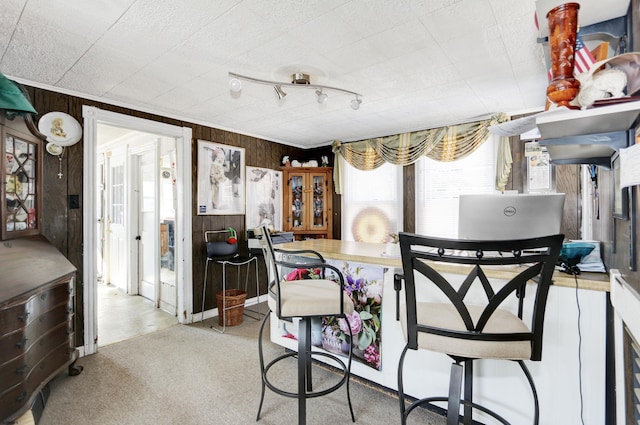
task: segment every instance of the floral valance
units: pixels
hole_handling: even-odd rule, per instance
[[[334,181],[336,185],[336,192],[341,195],[341,157],[354,167],[361,170],[372,170],[381,166],[386,162],[398,165],[409,165],[417,161],[420,157],[425,156],[438,161],[452,161],[463,158],[477,149],[489,136],[489,126],[509,120],[506,114],[501,113],[493,115],[490,119],[468,123],[382,137],[347,143],[333,142],[334,164]],[[511,155],[507,138],[501,138],[500,142],[498,163],[501,168],[497,170],[496,188],[503,191],[511,169]]]

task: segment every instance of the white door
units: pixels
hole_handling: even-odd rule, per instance
[[[125,155],[119,155],[117,156],[111,156],[108,162],[108,213],[107,226],[108,258],[106,262],[105,272],[106,282],[116,286],[126,292],[128,292],[128,270],[126,237],[125,220],[126,213],[125,178]]]
[[[138,264],[139,294],[144,297],[154,302],[155,307],[159,306],[158,296],[159,268],[160,251],[159,244],[159,218],[157,200],[158,161],[155,149],[144,152],[137,156],[138,168],[138,200],[137,204],[139,213],[138,228],[138,233],[137,237],[139,246],[138,253]]]
[[[106,193],[105,188],[105,170],[104,155],[100,154],[96,161],[96,167],[97,171],[95,188],[96,190],[96,217],[97,223],[96,228],[97,262],[96,264],[98,280],[104,279],[105,241],[105,197]]]

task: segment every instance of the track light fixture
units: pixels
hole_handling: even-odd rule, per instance
[[[295,73],[291,75],[291,82],[280,82],[260,79],[229,72],[228,74],[231,78],[229,82],[229,86],[232,93],[239,93],[242,89],[242,80],[260,84],[269,85],[273,86],[276,96],[278,100],[283,100],[287,94],[283,91],[282,87],[290,87],[315,89],[315,93],[317,97],[317,102],[323,104],[327,102],[328,98],[327,91],[332,91],[349,94],[356,97],[351,102],[352,110],[358,110],[362,101],[362,95],[358,93],[349,90],[328,86],[316,84],[311,84],[310,78],[308,74],[300,73]]]
[[[362,101],[359,96],[355,96],[357,97],[351,101],[351,108],[354,110],[358,110]]]
[[[236,78],[232,78],[229,82],[229,86],[231,91],[235,93],[239,93],[242,89],[242,82],[238,79]]]
[[[278,100],[283,100],[287,94],[282,89],[280,84],[278,84],[274,86],[274,90]]]
[[[317,101],[319,104],[323,104],[327,102],[328,96],[327,94],[323,92],[323,89],[317,89],[315,92],[317,97]]]

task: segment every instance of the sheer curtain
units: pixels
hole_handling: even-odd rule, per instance
[[[403,227],[403,195],[402,166],[385,163],[375,169],[368,171],[359,170],[348,164],[342,164],[346,183],[342,198],[342,240],[368,242],[383,243],[390,240],[389,233],[398,233]]]

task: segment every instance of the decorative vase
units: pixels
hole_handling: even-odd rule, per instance
[[[552,79],[547,88],[546,92],[548,100],[559,106],[563,106],[573,109],[579,108],[569,104],[577,95],[581,84],[573,75],[578,21],[578,11],[581,6],[577,3],[565,3],[550,10],[547,15],[549,30],[549,38],[551,71]]]

